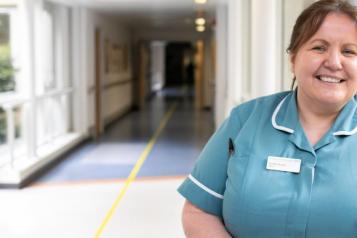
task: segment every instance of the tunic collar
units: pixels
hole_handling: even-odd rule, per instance
[[[298,121],[298,116],[296,100],[296,91],[295,91],[288,94],[283,98],[275,109],[271,118],[272,124],[275,129],[287,132],[291,134],[294,133],[296,125]]]
[[[338,136],[347,136],[352,135],[357,133],[357,96],[355,96],[347,103],[339,114],[332,128],[333,134],[333,135]]]
[[[272,124],[275,129],[287,132],[293,134],[295,130],[298,125],[298,113],[296,100],[297,90],[295,90],[287,95],[283,98],[275,109],[273,113],[271,118]],[[339,114],[336,120],[330,130],[334,136],[347,136],[352,135],[357,133],[357,96],[354,96],[344,107]]]

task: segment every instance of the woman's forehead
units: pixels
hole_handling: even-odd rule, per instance
[[[356,21],[349,16],[345,14],[337,13],[331,13],[326,16],[321,25],[317,30],[314,35],[313,35],[305,42],[317,41],[315,40],[327,41],[332,40],[347,41],[351,41],[351,43],[357,43],[357,26]]]

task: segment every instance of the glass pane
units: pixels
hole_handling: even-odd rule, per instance
[[[18,107],[14,109],[14,116],[15,132],[15,139],[19,139],[22,135],[22,108],[20,107]]]
[[[2,92],[13,91],[15,88],[15,84],[14,75],[15,71],[12,65],[11,59],[10,40],[10,17],[8,14],[4,13],[0,13],[0,93]]]
[[[69,95],[65,94],[64,95],[47,98],[43,100],[39,100],[36,105],[37,107],[37,113],[36,118],[37,122],[37,146],[40,146],[52,142],[59,137],[62,136],[71,131],[72,122],[71,121],[71,114],[69,104]]]
[[[9,26],[10,24],[9,15],[5,13],[0,13],[0,43],[1,45],[5,44],[9,44],[8,43],[10,39],[9,34]]]
[[[24,132],[24,126],[23,128],[24,123],[23,119],[24,113],[24,105],[14,108],[14,126],[15,126],[14,130],[15,135],[14,154],[15,158],[17,158],[26,155],[27,151],[27,144],[25,143]]]
[[[6,116],[5,112],[1,107],[0,110],[0,145],[5,144],[6,142]]]
[[[71,120],[69,102],[69,95],[66,94],[66,95],[61,96],[60,102],[61,106],[62,124],[62,128],[60,128],[60,133],[63,134],[70,132],[71,128]]]
[[[56,89],[55,72],[55,63],[56,65],[55,59],[56,55],[55,54],[55,50],[56,46],[55,41],[56,26],[55,21],[55,4],[48,2],[44,2],[44,14],[42,15],[43,19],[42,24],[42,28],[44,33],[43,38],[43,46],[44,52],[43,50],[44,63],[45,77],[43,83],[44,91],[47,92]]]
[[[43,144],[51,142],[52,139],[54,134],[54,128],[53,128],[55,124],[53,121],[53,110],[55,110],[51,102],[51,99],[43,99],[45,100],[38,101],[36,106],[37,106],[36,114],[37,124],[36,129],[37,129],[36,133],[37,137],[37,146],[43,145]]]

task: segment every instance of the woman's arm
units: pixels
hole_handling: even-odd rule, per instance
[[[208,238],[212,237],[217,238],[231,238],[231,235],[227,231],[224,226],[221,220],[216,216],[207,213],[198,208],[188,201],[186,200],[183,208],[182,221],[184,230],[186,237],[191,238]]]

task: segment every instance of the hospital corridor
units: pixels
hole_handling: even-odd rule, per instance
[[[185,237],[181,222],[181,213],[184,199],[176,190],[190,173],[204,146],[214,132],[236,106],[251,99],[290,89],[292,77],[288,57],[285,51],[294,22],[299,13],[314,0],[61,0],[0,0],[0,238],[140,238],[176,238]]]
[[[22,190],[4,189],[0,192],[2,213],[0,229],[3,237],[92,237],[98,232],[104,237],[183,237],[183,232],[179,222],[183,200],[176,191],[184,176],[189,172],[203,145],[213,131],[213,121],[210,111],[195,112],[187,92],[168,88],[152,99],[148,108],[142,111],[132,112],[112,124],[98,140],[84,142],[75,149],[62,157],[62,159]]]

